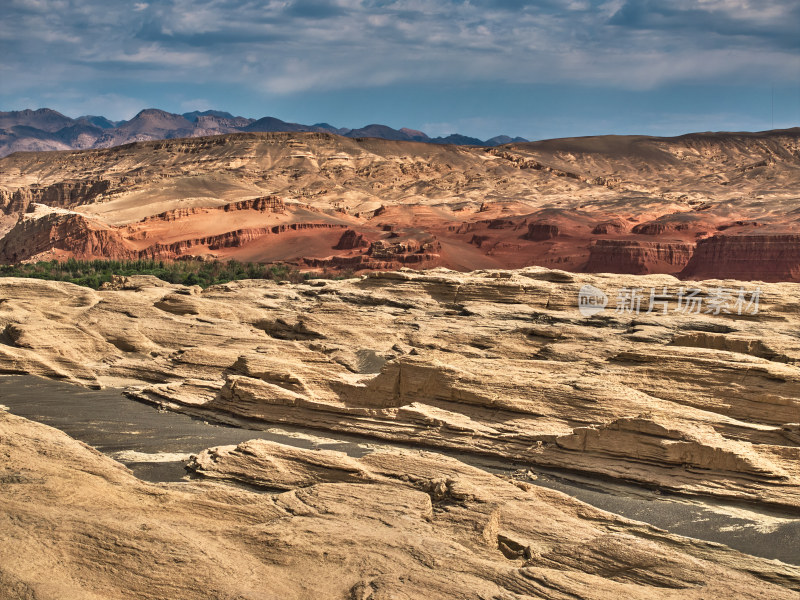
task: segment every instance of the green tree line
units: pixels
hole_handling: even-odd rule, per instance
[[[272,264],[246,263],[233,260],[227,261],[204,261],[190,260],[170,261],[148,260],[78,260],[71,258],[65,261],[56,260],[14,265],[0,265],[0,277],[25,277],[68,282],[97,289],[104,283],[112,281],[112,276],[152,275],[170,283],[189,285],[199,285],[203,287],[245,279],[258,279],[300,282],[307,279],[321,276],[302,272],[286,264]],[[331,274],[322,274],[323,278]]]

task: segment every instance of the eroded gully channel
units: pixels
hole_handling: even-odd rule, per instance
[[[180,413],[166,412],[128,398],[119,390],[90,390],[69,384],[30,376],[1,376],[0,381],[0,404],[11,413],[54,427],[94,447],[129,467],[138,478],[153,482],[181,482],[191,477],[184,467],[190,455],[209,447],[235,444],[252,439],[265,439],[301,448],[333,449],[356,456],[391,445],[357,437],[283,426],[254,430],[213,424]],[[503,464],[495,460],[448,452],[464,462],[491,472],[525,479],[534,484],[561,491],[596,507],[682,535],[724,544],[749,554],[800,565],[800,517],[788,513],[757,509],[751,506],[668,495],[626,484],[598,480],[570,473],[558,473],[518,464]]]

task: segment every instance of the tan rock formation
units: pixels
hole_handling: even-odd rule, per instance
[[[258,441],[205,451],[195,459],[194,468],[208,476],[288,490],[274,495],[205,482],[154,485],[141,482],[119,464],[58,431],[0,411],[0,523],[0,598],[52,600],[134,598],[141,600],[231,598],[247,600],[428,598],[434,600],[455,598],[610,598],[675,599],[727,598],[789,600],[800,592],[800,570],[782,563],[753,558],[717,545],[678,536],[589,507],[560,493],[502,479],[443,456],[410,451],[376,452],[356,460],[336,452],[304,451]]]
[[[248,280],[200,290],[136,277],[115,283],[110,290],[97,292],[67,284],[15,279],[0,280],[1,371],[64,378],[87,385],[130,385],[130,396],[214,419],[248,418],[256,426],[284,423],[481,454],[543,466],[578,470],[684,493],[800,508],[800,447],[792,428],[800,419],[800,375],[797,371],[800,344],[792,333],[800,302],[795,284],[760,284],[759,306],[736,306],[740,281],[701,282],[693,293],[671,276],[579,276],[534,267],[518,271],[483,271],[466,275],[444,270],[376,273],[360,279],[282,285]],[[605,291],[609,299],[605,311],[587,318],[578,311],[578,291],[587,283]],[[686,311],[687,293],[705,303]],[[752,299],[755,289],[740,294]]]

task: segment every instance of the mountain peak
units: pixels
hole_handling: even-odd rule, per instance
[[[487,145],[492,145],[494,146],[507,144],[512,143],[522,143],[530,141],[521,137],[515,137],[513,138],[507,135],[500,135],[486,140]]]
[[[182,116],[188,120],[193,122],[197,121],[199,117],[214,117],[226,119],[231,119],[240,118],[242,117],[236,117],[232,114],[225,111],[211,110],[199,111],[195,110],[190,112],[183,113]]]
[[[170,113],[160,109],[152,108],[148,108],[140,111],[132,120],[136,119],[145,118],[150,118],[154,117],[159,118],[177,118],[186,119],[181,115]]]
[[[103,148],[137,141],[243,132],[325,132],[353,138],[373,138],[397,141],[411,141],[438,144],[489,146],[526,141],[522,138],[498,136],[486,141],[458,134],[432,138],[422,131],[405,127],[397,129],[378,123],[373,123],[357,129],[338,128],[325,122],[308,125],[286,121],[270,116],[255,119],[233,116],[230,112],[215,110],[194,111],[178,114],[155,108],[144,108],[128,121],[112,121],[102,116],[87,115],[72,119],[52,109],[41,108],[0,113],[0,129],[10,133],[0,141],[0,156],[34,147],[38,149]],[[69,129],[62,134],[57,132]]]
[[[84,115],[77,118],[76,121],[80,123],[92,125],[104,129],[110,129],[122,124],[118,121],[116,122],[108,119],[106,117],[93,115]]]
[[[399,131],[413,138],[430,139],[428,135],[421,131],[403,127]]]
[[[46,132],[55,132],[63,128],[75,124],[74,120],[54,110],[47,108],[34,109],[36,110],[26,109],[18,111],[0,112],[0,129],[9,129],[16,126],[22,126],[31,127]]]

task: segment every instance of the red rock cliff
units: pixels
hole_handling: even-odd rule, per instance
[[[757,235],[717,235],[699,241],[691,259],[680,274],[681,278],[694,279],[727,278],[772,282],[785,281],[800,281],[800,234],[761,234]]]
[[[693,251],[693,244],[678,242],[660,242],[621,240],[598,240],[590,246],[589,259],[583,271],[593,273],[614,273],[637,274],[665,273],[676,274],[689,262]]]
[[[15,226],[0,242],[0,261],[8,263],[22,261],[51,250],[62,251],[76,258],[83,259],[105,258],[126,259],[138,259],[138,253],[126,246],[118,230],[90,220],[78,214],[53,213],[36,219],[21,219]]]

